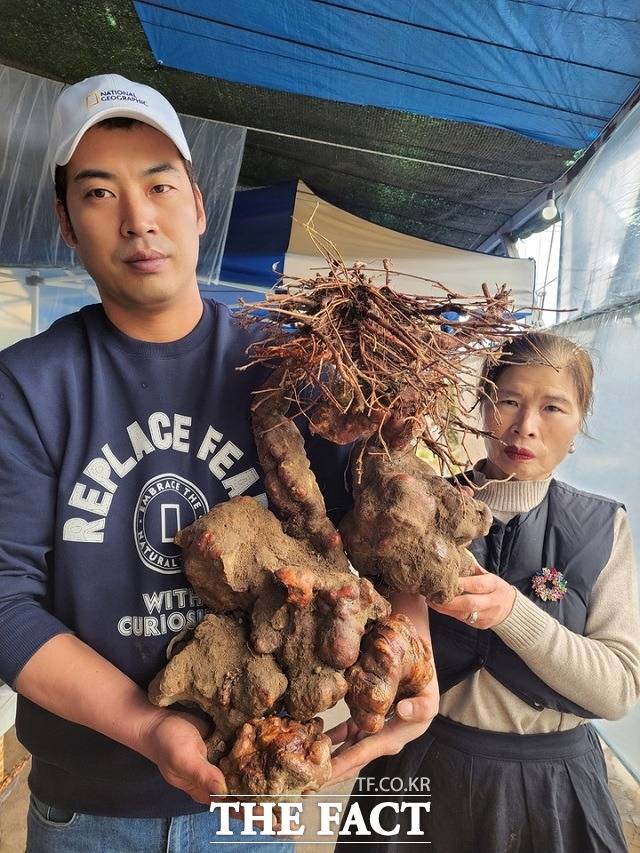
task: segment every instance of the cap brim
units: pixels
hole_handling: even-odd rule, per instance
[[[55,169],[58,165],[62,166],[67,165],[85,133],[93,126],[108,118],[119,117],[135,119],[154,128],[169,138],[176,146],[181,155],[188,161],[192,162],[191,153],[182,140],[178,139],[157,122],[155,122],[144,113],[136,110],[119,107],[113,107],[93,116],[86,121],[72,140],[63,146],[63,152],[59,148],[51,165],[52,178],[55,177]]]

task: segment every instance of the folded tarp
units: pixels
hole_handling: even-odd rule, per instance
[[[533,305],[534,263],[531,259],[507,259],[454,248],[408,236],[358,218],[318,198],[300,181],[294,197],[290,184],[236,193],[223,260],[222,278],[230,282],[268,287],[276,283],[280,275],[299,277],[313,275],[324,262],[305,225],[310,220],[319,234],[334,245],[346,262],[364,261],[372,268],[381,268],[382,258],[391,258],[394,269],[406,275],[394,279],[396,288],[411,293],[422,293],[433,287],[422,278],[433,279],[462,294],[480,293],[483,282],[492,287],[504,284],[511,288],[518,307]],[[291,205],[289,215],[285,215],[287,199]]]

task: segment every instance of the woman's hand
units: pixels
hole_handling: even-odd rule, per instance
[[[493,628],[503,622],[511,614],[517,594],[516,588],[498,576],[487,571],[476,564],[476,575],[460,578],[459,582],[460,594],[446,604],[427,603],[433,610],[457,619],[479,629]]]
[[[364,766],[379,756],[398,754],[406,744],[423,734],[438,712],[439,700],[439,691],[435,673],[426,687],[417,695],[399,702],[394,717],[388,720],[380,731],[374,734],[369,734],[360,730],[351,718],[327,732],[334,745],[341,744],[332,755],[332,776],[327,785],[332,785],[356,776]]]

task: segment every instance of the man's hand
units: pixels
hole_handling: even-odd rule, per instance
[[[197,802],[210,804],[212,794],[227,793],[222,771],[207,761],[204,738],[208,736],[210,725],[194,714],[161,708],[151,704],[145,691],[132,680],[94,650],[72,634],[63,633],[50,638],[27,662],[16,680],[16,691],[58,716],[92,729],[140,753],[156,764],[166,781],[189,794]]]
[[[197,717],[188,713],[159,710],[158,715],[142,730],[140,740],[141,752],[156,764],[165,780],[170,784],[184,791],[198,803],[210,804],[213,795],[227,793],[224,775],[218,768],[207,760],[207,749],[203,738],[207,735],[208,724]]]
[[[379,756],[398,754],[406,744],[423,734],[437,713],[439,704],[439,692],[437,678],[434,671],[433,679],[417,696],[400,701],[397,706],[395,716],[386,722],[383,728],[375,734],[369,734],[361,731],[351,719],[342,723],[327,733],[331,738],[333,745],[341,744],[332,755],[332,776],[327,785],[331,785],[356,776],[365,765]]]
[[[476,575],[460,578],[459,582],[460,594],[446,604],[427,603],[433,610],[457,619],[479,629],[488,629],[500,624],[509,616],[513,608],[517,593],[516,588],[498,576],[488,572],[476,563]],[[473,614],[477,614],[477,618],[473,620],[468,619]]]
[[[362,767],[379,756],[398,754],[406,744],[423,734],[438,712],[439,700],[439,688],[434,667],[434,674],[428,685],[417,695],[400,701],[396,707],[395,716],[387,721],[379,732],[372,734],[361,731],[351,718],[328,732],[334,745],[341,744],[332,755],[332,777],[327,784],[332,785],[357,775]],[[427,605],[422,595],[390,591],[386,593],[394,612],[405,614],[412,620],[420,636],[430,645]]]

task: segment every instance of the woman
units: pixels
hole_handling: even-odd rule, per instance
[[[486,363],[481,386],[485,427],[495,436],[486,440],[487,456],[466,475],[495,516],[489,535],[472,543],[471,549],[478,563],[477,575],[460,580],[460,594],[444,607],[430,603],[430,626],[441,696],[439,713],[427,732],[395,755],[381,757],[360,770],[360,778],[403,777],[407,791],[410,779],[429,779],[430,813],[421,819],[421,835],[409,834],[408,817],[380,811],[381,825],[387,830],[400,823],[401,833],[371,838],[371,849],[404,851],[430,840],[435,853],[490,853],[542,851],[553,853],[626,850],[620,819],[608,790],[604,757],[588,718],[618,719],[628,712],[640,696],[640,615],[629,525],[624,507],[612,500],[582,492],[552,478],[555,467],[575,449],[574,438],[582,428],[591,403],[593,370],[588,354],[570,341],[547,332],[520,336],[504,348],[497,362]],[[355,797],[365,815],[380,800]],[[357,783],[355,791],[376,790],[372,783]],[[412,790],[425,790],[424,782],[417,781]]]

